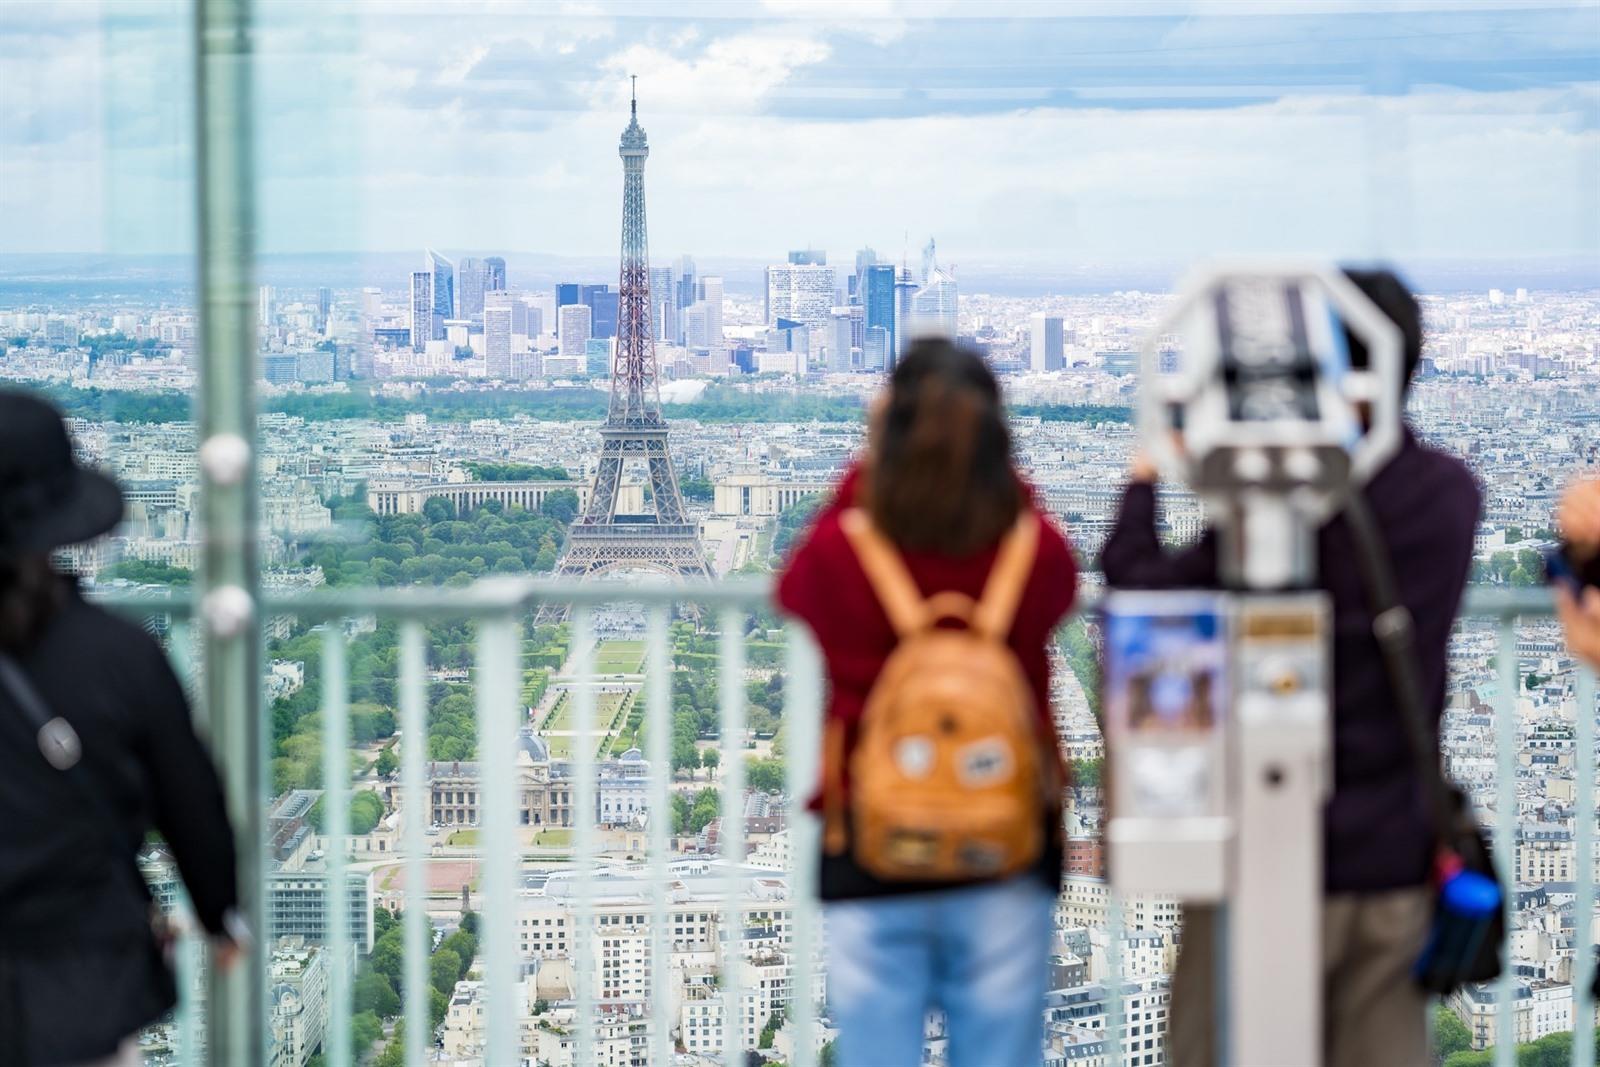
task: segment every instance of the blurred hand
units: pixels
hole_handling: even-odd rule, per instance
[[[1561,535],[1569,542],[1586,555],[1600,549],[1600,479],[1588,478],[1573,482],[1563,494],[1558,511],[1557,520]]]
[[[1159,472],[1152,458],[1144,449],[1140,448],[1134,453],[1130,466],[1129,474],[1130,480],[1136,483],[1153,483],[1159,480]]]
[[[1568,645],[1573,654],[1592,666],[1600,668],[1600,589],[1591,586],[1583,589],[1580,601],[1565,584],[1557,583],[1555,590],[1558,613],[1564,629]]]

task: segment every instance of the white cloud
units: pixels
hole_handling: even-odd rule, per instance
[[[760,109],[771,92],[786,81],[796,69],[826,61],[831,51],[828,44],[817,37],[778,28],[713,38],[697,55],[682,56],[648,44],[634,44],[606,58],[600,66],[612,76],[595,80],[587,93],[597,109],[627,106],[630,75],[638,75],[653,108],[683,112],[734,111],[753,112]]]

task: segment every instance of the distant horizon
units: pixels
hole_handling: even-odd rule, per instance
[[[1106,294],[1122,291],[1169,292],[1188,269],[1203,261],[1052,259],[1021,257],[1006,261],[955,265],[962,294],[1017,298]],[[197,257],[191,254],[0,252],[0,303],[15,295],[66,289],[146,287],[174,292],[193,289]],[[1535,291],[1574,292],[1600,288],[1600,257],[1566,254],[1400,258],[1388,259],[1421,294],[1440,295],[1522,287]],[[291,289],[376,287],[403,290],[411,259],[420,261],[423,249],[373,252],[363,251],[259,254],[256,283]],[[436,247],[455,263],[465,256],[506,258],[510,288],[537,291],[563,281],[589,283],[615,281],[618,254],[577,255]],[[720,275],[730,296],[760,296],[765,266],[785,262],[785,251],[767,258],[689,253],[700,275]],[[854,253],[826,249],[841,286],[854,268]],[[652,255],[653,267],[675,266],[683,253]],[[1341,262],[1366,263],[1372,260],[1354,255]]]

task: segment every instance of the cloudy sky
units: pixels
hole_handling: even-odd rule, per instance
[[[272,253],[438,248],[603,257],[617,247],[621,181],[615,141],[626,122],[628,74],[639,75],[640,117],[653,147],[646,173],[653,253],[760,258],[811,244],[842,258],[865,244],[895,255],[936,235],[943,258],[960,264],[1138,262],[1226,252],[1483,258],[1600,255],[1600,5],[1586,4],[1249,2],[1035,3],[866,0],[545,4],[459,0],[277,0],[260,4],[257,140],[261,249]],[[0,252],[182,252],[193,247],[190,18],[184,0],[105,0],[36,5],[6,0],[0,21]]]

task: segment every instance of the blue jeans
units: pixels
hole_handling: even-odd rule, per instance
[[[1024,1067],[1042,1062],[1044,1000],[1052,939],[1053,897],[1036,875],[1025,875],[998,883],[940,891],[826,904],[830,1017],[839,1030],[836,1047],[840,1067],[917,1067],[921,1064],[925,1018],[930,1007],[944,1009],[950,1067]]]

